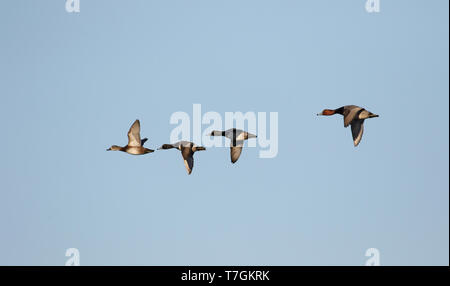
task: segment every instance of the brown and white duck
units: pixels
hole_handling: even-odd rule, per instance
[[[140,135],[140,124],[139,120],[136,120],[132,125],[129,130],[128,135],[128,143],[127,145],[123,147],[115,145],[112,145],[109,149],[108,147],[107,151],[121,151],[134,155],[140,155],[149,153],[154,152],[154,150],[143,147],[144,143],[149,139],[145,138],[141,140]]]

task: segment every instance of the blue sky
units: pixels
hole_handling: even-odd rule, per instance
[[[81,13],[67,14],[63,1],[8,0],[0,2],[0,129],[3,135],[0,145],[0,265],[64,265],[66,248],[79,248],[81,265],[365,265],[367,248],[378,248],[382,265],[448,265],[449,261],[449,65],[448,1],[381,1],[381,12],[369,14],[364,9],[365,1],[233,0],[226,1],[188,0],[81,1]],[[229,163],[229,150],[222,148],[212,148],[195,154],[196,164],[191,177],[186,174],[179,152],[172,150],[137,156],[104,150],[113,144],[126,145],[126,132],[135,119],[140,118],[142,135],[149,138],[147,145],[155,148],[168,141],[172,128],[169,118],[176,111],[191,113],[195,103],[201,104],[203,112],[279,112],[279,148],[277,158],[259,159],[259,148],[246,148],[236,165]],[[360,105],[381,116],[366,121],[363,139],[357,148],[353,147],[350,129],[344,129],[341,116],[325,118],[316,116],[323,108],[336,108],[347,104]]]

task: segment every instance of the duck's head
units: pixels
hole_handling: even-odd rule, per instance
[[[175,148],[170,144],[163,144],[162,146],[157,149],[160,150],[170,149]]]
[[[322,112],[317,114],[319,116],[327,116],[334,115],[336,113],[335,110],[328,109],[324,109]]]
[[[223,136],[224,134],[224,132],[222,131],[213,130],[208,136]]]
[[[120,151],[122,147],[116,145],[112,145],[111,147],[106,150],[108,151]]]

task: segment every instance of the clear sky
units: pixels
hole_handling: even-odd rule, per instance
[[[81,265],[365,265],[367,248],[378,248],[382,265],[449,265],[449,4],[448,0],[418,1],[381,1],[381,13],[366,13],[364,0],[226,0],[135,0],[129,1],[81,0],[81,13],[67,14],[63,0],[2,0],[0,4],[0,195],[0,265],[64,265],[66,248],[79,248]],[[259,147],[245,149],[236,165],[230,164],[228,148],[213,148],[195,154],[196,164],[192,174],[188,177],[178,151],[170,150],[139,156],[104,151],[112,144],[126,145],[126,132],[134,120],[140,118],[142,135],[150,139],[145,145],[155,148],[167,142],[174,126],[168,120],[175,111],[191,113],[195,103],[201,104],[203,112],[279,112],[279,155],[272,159],[259,158]],[[350,130],[343,127],[341,116],[316,117],[323,108],[336,108],[347,104],[360,105],[381,116],[366,121],[363,139],[357,148],[353,147]]]

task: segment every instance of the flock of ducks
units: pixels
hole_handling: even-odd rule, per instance
[[[343,115],[344,121],[344,127],[351,126],[353,140],[355,148],[361,142],[364,129],[364,120],[370,118],[378,117],[379,116],[360,107],[353,105],[347,105],[336,109],[325,109],[317,115],[328,116],[339,114]],[[123,147],[113,145],[106,151],[122,151],[134,155],[141,155],[154,152],[154,150],[146,148],[142,145],[149,139],[145,138],[141,139],[140,134],[140,123],[137,119],[128,130],[128,144]],[[244,145],[244,141],[258,136],[236,128],[232,128],[225,131],[212,131],[208,136],[223,136],[231,140],[230,151],[230,156],[232,164],[236,163],[240,156]],[[184,164],[189,175],[191,174],[194,164],[194,160],[193,156],[195,152],[207,150],[204,146],[199,146],[192,142],[186,141],[180,141],[173,144],[163,144],[158,150],[178,149],[181,153],[183,158]]]
[[[128,144],[124,147],[113,145],[106,151],[122,151],[134,155],[141,155],[154,152],[154,150],[146,148],[142,145],[149,139],[145,138],[141,139],[140,134],[140,121],[136,120],[129,129],[128,134]],[[242,130],[234,128],[224,131],[212,131],[210,136],[224,136],[230,139],[232,142],[230,149],[231,162],[234,163],[239,159],[245,140],[252,138],[256,138],[257,136]],[[189,175],[191,175],[194,164],[194,160],[193,156],[195,152],[207,150],[204,146],[199,146],[192,142],[186,141],[180,141],[173,144],[163,144],[158,150],[178,149],[180,151],[183,158],[186,169]]]

